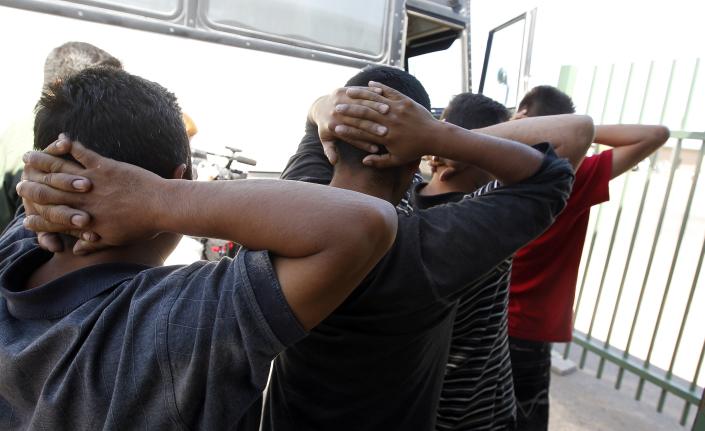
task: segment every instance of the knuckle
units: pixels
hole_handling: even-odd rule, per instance
[[[61,170],[62,162],[59,160],[52,160],[51,164],[50,165],[50,171],[53,172],[57,172]]]
[[[39,187],[35,189],[34,194],[34,200],[39,203],[43,203],[47,201],[48,199],[48,195],[47,190],[41,187]]]

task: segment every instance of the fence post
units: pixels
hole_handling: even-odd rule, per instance
[[[702,395],[693,427],[691,431],[705,431],[705,392],[704,390]]]

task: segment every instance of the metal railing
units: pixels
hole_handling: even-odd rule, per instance
[[[699,183],[705,148],[705,132],[672,131],[670,143],[649,158],[647,168],[628,173],[613,181],[613,188],[620,187],[619,200],[596,207],[583,258],[582,271],[574,308],[575,325],[573,342],[566,345],[562,356],[568,359],[573,343],[582,349],[577,361],[580,368],[585,367],[589,352],[597,356],[596,377],[603,379],[607,362],[617,367],[614,386],[621,389],[627,372],[638,377],[634,397],[641,401],[647,381],[660,391],[655,402],[657,411],[662,412],[668,395],[681,400],[680,425],[694,424],[693,430],[705,430],[703,407],[703,389],[698,384],[705,354],[704,328],[705,324],[705,286],[699,282],[705,251],[705,202],[698,206],[699,196],[705,195],[704,185]],[[622,83],[616,83],[614,63],[607,70],[594,67],[583,82],[590,82],[584,111],[594,116],[596,123],[604,123],[609,109],[620,105],[618,117],[612,116],[610,122],[623,122],[630,101],[641,91],[641,104],[630,103],[632,114],[638,113],[638,123],[644,119],[651,93],[661,80],[654,79],[655,63],[651,62],[642,85],[634,84],[635,64],[631,63]],[[700,59],[694,62],[687,93],[680,95],[684,110],[677,128],[685,129],[696,92]],[[678,62],[672,61],[660,110],[661,125],[675,104],[672,91],[676,84]],[[580,80],[576,79],[577,68],[570,66],[562,68],[559,86],[569,94]],[[598,86],[598,71],[609,77],[602,87]],[[602,105],[594,102],[604,96]],[[697,409],[696,415],[691,415],[693,406]]]

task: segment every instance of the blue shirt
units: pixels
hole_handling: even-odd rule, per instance
[[[224,259],[217,263],[198,262],[186,267],[179,266],[150,268],[138,265],[114,263],[93,266],[70,273],[45,285],[23,291],[27,278],[52,255],[38,248],[34,235],[22,228],[22,217],[18,216],[0,239],[0,430],[152,430],[167,429],[242,430],[257,429],[260,417],[261,394],[265,386],[271,360],[286,347],[306,335],[283,296],[267,252],[242,251],[235,260]]]

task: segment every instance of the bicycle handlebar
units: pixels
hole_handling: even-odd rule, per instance
[[[257,163],[256,160],[242,156],[238,156],[234,157],[234,160],[240,163],[246,164],[252,166],[256,166]]]

